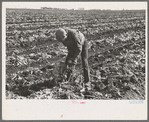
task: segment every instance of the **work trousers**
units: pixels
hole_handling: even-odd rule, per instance
[[[84,77],[84,81],[85,83],[90,81],[90,72],[88,62],[88,45],[87,41],[85,41],[83,46],[82,47],[81,57],[83,69]],[[69,51],[68,49],[68,54],[66,58],[65,64],[67,65],[69,58],[70,60],[73,56],[73,51]]]

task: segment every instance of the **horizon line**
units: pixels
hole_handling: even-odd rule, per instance
[[[70,10],[83,10],[81,11],[86,10],[147,10],[145,9],[123,9],[125,8],[121,9],[91,9],[79,8],[75,9],[73,8],[69,9],[65,8],[56,8],[48,7],[34,8],[24,8],[14,7],[16,8],[10,7],[12,8],[5,8],[8,9],[35,9],[44,10],[48,10],[52,9],[50,10],[54,9],[52,10],[57,9]],[[41,9],[43,8],[48,8],[46,9]]]

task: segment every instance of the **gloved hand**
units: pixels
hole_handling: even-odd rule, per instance
[[[72,66],[76,65],[77,61],[75,61],[71,59],[69,59],[68,62],[68,66],[72,67]]]
[[[74,71],[75,67],[75,65],[68,65],[67,68],[67,72],[72,73]]]

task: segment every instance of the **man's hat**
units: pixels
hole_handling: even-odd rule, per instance
[[[67,34],[65,30],[61,28],[57,30],[55,36],[56,34],[56,39],[59,40],[60,40]]]

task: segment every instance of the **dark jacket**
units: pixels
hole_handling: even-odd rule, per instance
[[[82,46],[84,45],[85,39],[84,35],[79,31],[74,29],[65,29],[65,30],[67,33],[67,37],[63,43],[67,48],[68,50],[68,54],[67,58],[71,58],[74,63],[76,63],[78,58],[80,55],[82,51]]]

